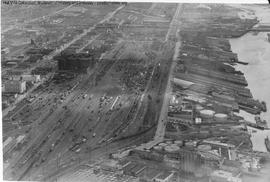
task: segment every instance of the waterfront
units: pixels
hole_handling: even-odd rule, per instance
[[[233,113],[242,109],[246,112],[256,114],[266,110],[265,104],[260,103],[257,99],[268,101],[261,93],[256,94],[256,90],[248,88],[248,80],[253,87],[251,78],[258,78],[255,83],[262,78],[257,73],[260,68],[254,66],[266,60],[264,47],[269,44],[256,42],[259,35],[252,34],[246,39],[248,30],[255,31],[254,27],[258,22],[253,12],[236,9],[224,4],[131,3],[125,4],[106,3],[94,7],[83,3],[60,4],[50,3],[44,7],[44,14],[34,13],[41,11],[40,6],[31,7],[28,21],[24,18],[28,13],[27,9],[6,5],[2,15],[6,20],[5,29],[12,28],[2,35],[5,39],[3,46],[4,60],[2,65],[6,72],[2,74],[4,99],[2,104],[7,108],[20,96],[28,90],[27,85],[31,86],[37,82],[36,77],[51,77],[30,93],[28,97],[15,104],[14,108],[3,117],[3,148],[4,180],[43,181],[101,181],[107,182],[142,181],[200,182],[213,181],[232,181],[236,182],[267,181],[270,168],[270,153],[253,151],[252,149],[264,151],[264,137],[257,138],[254,133],[251,141],[250,136],[255,129],[245,130],[242,117],[238,117]],[[247,119],[246,125],[256,128],[265,129],[261,124],[254,124],[254,115],[250,115]],[[29,38],[29,43],[15,48],[13,42],[19,38]],[[250,65],[237,67],[237,53],[241,54],[239,64],[251,56]],[[231,51],[229,38],[240,38],[236,40],[238,50]],[[44,29],[43,34],[30,36],[34,30]],[[257,51],[258,45],[247,50],[245,45],[257,43],[261,46]],[[248,69],[245,76],[238,70]],[[246,52],[254,54],[245,58]],[[257,30],[266,30],[258,26]],[[256,133],[262,135],[262,131]]]
[[[230,40],[232,51],[238,54],[238,57],[240,61],[248,62],[248,65],[237,65],[236,68],[244,73],[248,83],[248,87],[251,91],[255,99],[259,99],[261,101],[265,101],[268,109],[268,112],[261,114],[261,118],[267,121],[269,127],[270,125],[270,114],[269,110],[270,106],[270,97],[269,93],[270,83],[270,77],[269,73],[270,63],[270,44],[267,40],[267,32],[262,32],[257,35],[251,32],[239,38],[233,39]],[[253,149],[259,151],[266,151],[264,143],[264,139],[266,136],[270,136],[270,130],[262,131],[260,130],[254,133],[253,132],[251,138],[253,145]],[[269,17],[266,16],[270,9],[262,8],[261,6],[261,12],[258,6],[252,10],[255,10],[255,15],[257,16],[261,23],[270,23]],[[244,116],[246,120],[254,122],[254,116],[242,111],[241,110],[240,115]]]

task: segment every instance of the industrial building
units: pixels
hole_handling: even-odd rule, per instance
[[[13,75],[8,79],[13,80],[20,81],[33,82],[35,83],[41,81],[41,79],[40,75]]]
[[[21,81],[11,80],[12,81],[8,81],[4,83],[3,88],[3,92],[8,93],[24,93],[26,90],[26,83],[25,81]]]
[[[93,68],[94,64],[94,60],[93,55],[86,53],[78,53],[74,54],[63,52],[65,53],[62,53],[58,56],[54,57],[58,62],[58,70],[61,71],[72,71],[82,73],[87,73],[88,69],[89,68]]]
[[[154,178],[154,181],[157,182],[170,182],[174,174],[173,172],[165,172],[161,174]]]
[[[210,179],[209,181],[212,182],[242,182],[242,179],[237,176],[232,176],[234,175],[230,172],[225,171],[221,170],[218,170],[214,171],[212,174],[211,172]]]
[[[219,142],[218,141],[204,140],[203,143],[211,145],[213,149],[214,148],[217,149],[219,151],[219,155],[226,158],[230,160],[235,160],[236,158],[236,153],[235,146],[231,144]]]

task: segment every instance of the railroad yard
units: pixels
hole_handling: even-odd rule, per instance
[[[270,160],[269,153],[253,151],[248,127],[264,130],[269,129],[265,121],[259,115],[267,110],[265,102],[253,97],[244,74],[235,68],[236,64],[248,64],[242,60],[238,60],[237,54],[232,52],[228,38],[239,37],[249,31],[259,21],[255,19],[241,19],[238,15],[239,9],[220,4],[211,5],[160,3],[99,3],[88,4],[81,3],[32,5],[12,6],[2,3],[2,25],[1,29],[2,43],[2,108],[4,180],[43,181],[194,181],[217,181],[222,178],[240,181],[247,175],[263,176],[266,170],[265,165]],[[254,116],[254,124],[238,114],[241,109]]]
[[[67,164],[71,165],[84,160],[95,160],[95,154],[92,158],[90,153],[105,153],[111,143],[120,142],[118,148],[142,141],[134,140],[134,136],[141,134],[145,136],[145,140],[152,137],[162,102],[163,92],[172,54],[171,48],[174,44],[168,44],[165,40],[173,12],[164,12],[168,9],[175,9],[173,4],[164,7],[158,4],[152,11],[146,12],[151,5],[150,3],[142,9],[139,4],[124,5],[108,5],[86,6],[73,4],[63,8],[62,11],[31,22],[31,28],[45,29],[43,34],[38,34],[36,38],[29,39],[27,44],[20,47],[10,47],[10,53],[6,54],[4,60],[8,62],[18,55],[22,57],[28,53],[33,60],[30,65],[27,58],[21,59],[18,64],[11,68],[7,66],[2,61],[3,69],[2,78],[6,78],[7,83],[10,79],[10,75],[27,73],[40,74],[43,84],[36,83],[37,87],[17,104],[15,108],[7,113],[3,119],[3,140],[12,139],[13,144],[19,136],[23,136],[24,140],[4,150],[5,179],[42,179],[50,175],[58,169]],[[68,67],[65,61],[71,54],[76,55],[82,60],[92,60],[89,66],[83,75],[81,66],[72,71],[74,66]],[[9,37],[10,31],[25,32],[30,23],[20,20],[20,29],[15,28],[2,34],[9,42],[13,39]],[[150,29],[145,29],[142,24],[147,17]],[[52,38],[44,42],[43,37],[48,34],[52,34]],[[49,50],[45,55],[39,53],[44,49]],[[20,64],[28,64],[27,68],[21,69]],[[161,27],[159,28],[151,28],[151,23]],[[4,96],[10,101],[12,93]],[[86,19],[82,17],[95,16],[95,19]],[[63,27],[72,27],[73,30],[67,28],[63,33]],[[151,22],[149,18],[155,18],[157,22]],[[78,57],[70,58],[74,62]],[[37,54],[41,57],[34,59]],[[48,12],[52,9],[48,5]],[[120,145],[123,139],[123,146]],[[16,56],[12,53],[16,51]],[[30,9],[35,7],[29,6]],[[61,31],[62,35],[58,35]]]

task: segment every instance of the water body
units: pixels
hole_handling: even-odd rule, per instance
[[[267,39],[267,32],[262,32],[256,35],[253,33],[248,33],[243,36],[239,38],[234,39],[230,39],[231,46],[233,52],[237,53],[240,61],[248,62],[248,65],[237,65],[236,68],[244,73],[248,83],[248,88],[250,89],[254,99],[258,99],[266,102],[268,111],[261,114],[261,118],[266,120],[270,128],[270,43]],[[251,138],[253,145],[253,149],[257,151],[261,151],[266,152],[265,143],[264,145],[264,140],[268,135],[270,138],[270,131],[268,130],[264,131],[256,130],[256,133],[251,133]],[[259,19],[260,23],[265,23],[270,25],[270,8],[266,6],[256,6],[245,6],[246,10],[251,10],[254,14]],[[249,121],[255,122],[254,116],[243,111],[239,114]],[[251,16],[252,19],[253,17],[250,14],[244,17]],[[249,11],[245,12],[250,13]],[[240,7],[243,8],[243,6]]]

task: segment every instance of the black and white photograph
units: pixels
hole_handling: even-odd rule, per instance
[[[268,0],[263,3],[234,2],[186,2],[147,1],[143,2],[121,1],[82,1],[2,0],[1,5],[1,138],[1,180],[8,181],[89,182],[270,182],[270,14],[270,6]]]

